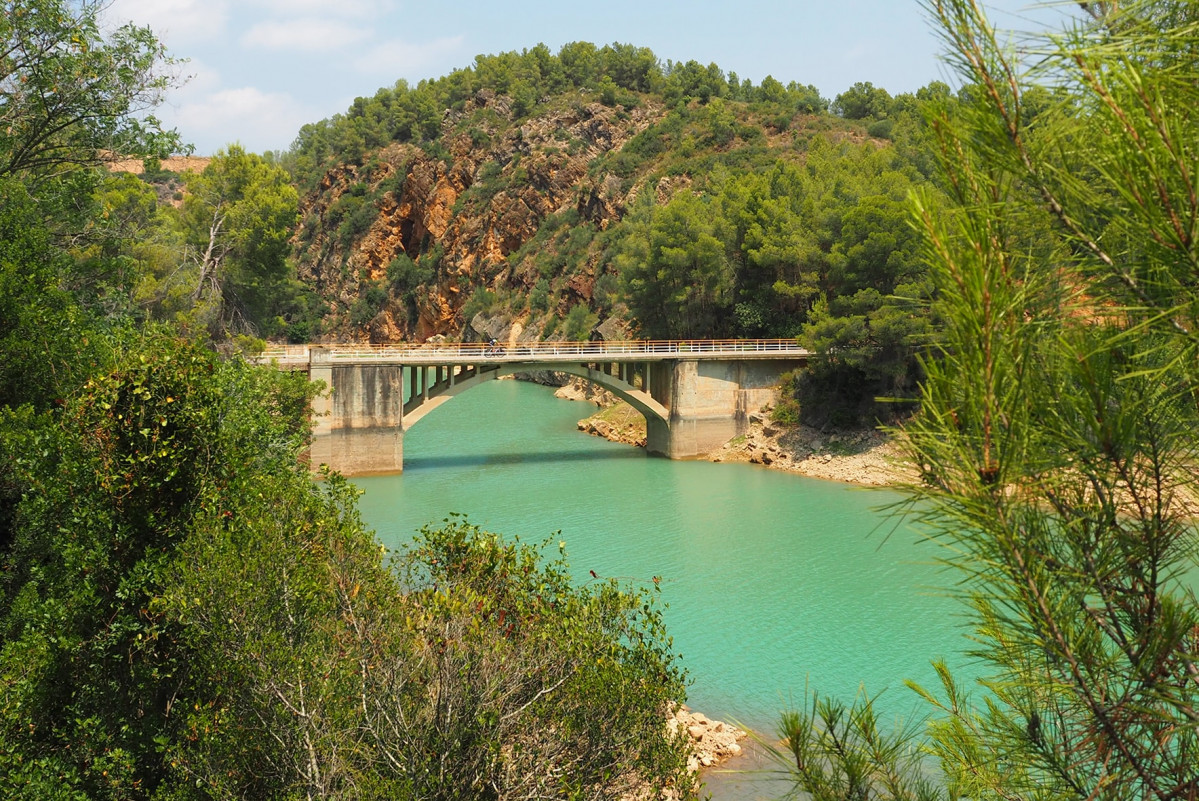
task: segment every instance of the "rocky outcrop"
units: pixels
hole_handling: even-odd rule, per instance
[[[736,438],[708,457],[710,461],[746,462],[797,473],[811,477],[869,486],[881,486],[915,480],[916,471],[903,463],[900,449],[889,435],[875,429],[827,431],[804,426],[781,426],[770,421],[768,409],[751,414],[749,429],[745,436]]]
[[[577,377],[570,377],[566,384],[554,393],[557,398],[594,403],[600,410],[594,415],[577,422],[577,426],[580,431],[615,442],[644,448],[648,439],[645,419],[642,415],[609,391]]]
[[[198,173],[203,171],[211,161],[211,157],[175,155],[164,158],[159,161],[159,169],[179,173],[189,172]],[[106,165],[111,172],[125,172],[141,176],[145,171],[145,159],[117,159],[111,161],[107,161]]]
[[[613,442],[639,447],[645,447],[647,443],[646,427],[643,423],[639,426],[634,423],[615,423],[593,417],[578,422],[577,426],[579,430],[591,435],[601,437]]]
[[[567,376],[568,379],[554,395],[561,399],[592,403],[600,408],[607,408],[612,407],[621,402],[613,393],[586,380],[575,376]]]
[[[718,765],[726,759],[740,755],[743,751],[739,742],[747,737],[747,732],[730,724],[710,719],[701,713],[693,712],[685,706],[680,706],[667,723],[672,733],[685,732],[689,743],[688,769],[693,772]]]
[[[626,320],[616,316],[612,316],[600,323],[592,332],[592,338],[607,342],[616,341],[629,341],[634,337]]]
[[[513,271],[507,258],[532,239],[547,216],[575,208],[582,219],[602,230],[622,216],[629,199],[618,176],[589,174],[589,166],[596,157],[618,148],[665,115],[663,109],[649,102],[628,112],[594,102],[561,98],[542,114],[516,123],[509,98],[483,89],[462,109],[446,112],[438,148],[427,151],[411,145],[392,145],[373,154],[366,166],[344,165],[328,171],[318,186],[301,200],[302,227],[293,240],[299,277],[312,286],[330,305],[328,336],[335,339],[384,341],[460,335],[468,322],[459,314],[474,290],[484,288],[499,292],[527,293],[541,277],[535,268]],[[387,286],[387,267],[401,254],[432,266],[434,277],[417,288],[408,303],[392,296],[367,324],[352,325],[350,311],[370,286]],[[595,277],[572,276],[567,290],[578,299],[589,302]]]
[[[720,764],[726,760],[740,755],[743,750],[740,742],[749,735],[746,731],[727,723],[711,719],[682,705],[671,713],[666,722],[669,735],[685,737],[687,752],[687,769],[692,775]],[[691,797],[689,793],[685,795],[676,788],[670,788],[659,794],[640,784],[619,795],[619,801],[680,801],[684,797]]]

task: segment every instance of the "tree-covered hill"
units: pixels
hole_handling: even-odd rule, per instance
[[[290,254],[305,289],[257,320],[257,334],[299,340],[422,341],[430,337],[586,338],[598,324],[614,317],[638,337],[800,337],[830,358],[820,366],[824,384],[855,404],[861,397],[910,393],[914,385],[913,348],[928,333],[930,288],[917,257],[904,203],[912,189],[927,184],[932,160],[918,106],[925,100],[949,96],[941,83],[898,98],[870,84],[856,84],[829,102],[812,86],[766,78],[758,86],[712,64],[661,62],[647,48],[575,42],[554,53],[544,46],[479,58],[470,66],[412,88],[403,82],[356,101],[346,113],[304,127],[290,151],[272,156],[300,190],[299,219]]]

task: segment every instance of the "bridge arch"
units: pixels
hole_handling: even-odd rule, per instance
[[[323,381],[330,391],[312,400],[313,436],[309,457],[313,465],[325,464],[351,475],[398,472],[403,468],[403,433],[440,404],[482,382],[521,372],[561,371],[612,391],[647,418],[647,451],[674,459],[693,458],[710,452],[746,429],[749,412],[772,399],[779,375],[806,362],[808,353],[791,340],[738,340],[604,343],[540,342],[520,347],[515,353],[478,343],[453,343],[448,345],[308,346],[263,354],[260,360],[283,369],[305,369],[312,380]],[[634,385],[636,375],[642,376],[641,389]]]
[[[427,397],[421,396],[414,397],[402,417],[402,429],[409,429],[435,408],[459,394],[486,382],[517,373],[543,372],[548,368],[543,364],[520,362],[497,364],[493,369],[477,370],[467,377],[457,380],[453,383],[441,382],[431,387]],[[629,404],[646,418],[648,424],[654,420],[669,423],[670,411],[648,393],[617,377],[583,364],[553,364],[552,371],[573,375],[608,390]]]

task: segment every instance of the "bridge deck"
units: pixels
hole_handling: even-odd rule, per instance
[[[402,343],[383,345],[357,344],[305,345],[266,348],[256,361],[264,363],[276,362],[282,367],[308,366],[311,347],[327,348],[331,363],[349,365],[384,364],[426,365],[467,365],[520,363],[639,362],[690,359],[703,360],[805,358],[810,354],[792,339],[760,339],[756,340],[692,340],[605,342],[528,342],[509,347],[502,346],[492,347],[485,343]]]

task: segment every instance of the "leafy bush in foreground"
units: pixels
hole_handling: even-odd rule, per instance
[[[574,586],[561,558],[544,563],[540,548],[502,540],[457,518],[425,531],[392,565],[355,510],[356,491],[338,476],[314,484],[298,460],[310,388],[300,378],[219,358],[209,350],[162,336],[148,336],[118,348],[114,368],[95,376],[56,414],[6,410],[0,416],[0,465],[21,490],[0,580],[0,794],[6,797],[173,798],[453,798],[612,797],[635,783],[688,788],[681,744],[666,734],[665,711],[683,699],[684,683],[650,594],[603,581]]]

